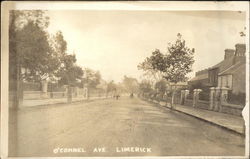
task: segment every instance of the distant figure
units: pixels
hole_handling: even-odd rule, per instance
[[[121,95],[116,95],[116,100],[118,100],[120,96]]]
[[[130,98],[134,98],[132,97],[134,96],[132,92],[130,95]]]

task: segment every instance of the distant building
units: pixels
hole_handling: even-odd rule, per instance
[[[200,83],[206,86],[210,86],[208,76],[208,69],[204,69],[204,70],[199,71],[195,73],[195,77],[188,81],[189,86],[190,85],[193,85],[199,83]]]
[[[196,72],[196,76],[189,81],[189,84],[194,84],[199,82],[207,86],[214,87],[225,87],[229,88],[232,92],[236,94],[241,93],[245,93],[245,88],[246,62],[246,58],[245,54],[246,50],[246,45],[244,44],[236,44],[235,46],[235,50],[231,49],[226,49],[225,51],[224,60],[210,68],[200,71]]]
[[[169,83],[168,87],[167,85],[168,88],[167,89],[171,91],[174,90],[182,89],[187,88],[188,84],[187,82],[180,82],[176,83]]]

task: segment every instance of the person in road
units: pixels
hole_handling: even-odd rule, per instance
[[[120,96],[118,93],[116,96],[116,100],[118,100]]]
[[[132,97],[134,96],[132,92],[130,95],[130,98],[134,98]]]

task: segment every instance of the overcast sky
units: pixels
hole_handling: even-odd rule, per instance
[[[203,11],[187,12],[181,11],[177,12],[169,11],[88,11],[80,10],[76,11],[48,11],[50,21],[49,32],[54,33],[60,29],[63,33],[64,37],[68,44],[68,53],[75,52],[78,64],[84,67],[88,67],[101,72],[103,79],[110,80],[121,81],[124,75],[135,77],[139,79],[143,72],[137,69],[137,65],[141,62],[157,48],[164,52],[167,50],[167,43],[175,41],[177,33],[181,33],[186,42],[187,46],[196,50],[195,55],[195,62],[193,68],[193,72],[188,76],[194,76],[194,72],[211,66],[221,61],[224,56],[224,49],[229,48],[235,49],[235,43],[244,43],[244,38],[239,36],[239,32],[244,30],[245,25],[245,13],[235,12],[208,12]]]

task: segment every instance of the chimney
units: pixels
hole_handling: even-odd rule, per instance
[[[233,49],[225,49],[224,61],[225,60],[229,58],[234,56],[234,54],[235,50]]]
[[[244,44],[237,44],[235,45],[236,51],[235,52],[235,56],[245,56],[246,49],[246,45]]]

